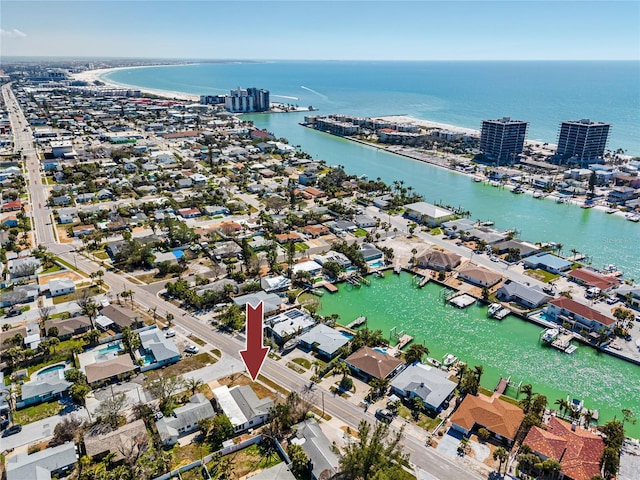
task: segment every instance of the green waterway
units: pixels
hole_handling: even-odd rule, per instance
[[[333,294],[325,293],[320,299],[320,315],[339,314],[341,324],[347,324],[363,314],[367,317],[367,326],[372,329],[381,329],[388,339],[392,326],[413,336],[415,342],[424,343],[430,351],[429,356],[440,359],[451,352],[470,365],[483,365],[484,372],[481,382],[484,387],[493,389],[501,376],[510,377],[516,386],[519,382],[532,384],[535,392],[546,395],[552,409],[555,400],[567,397],[583,399],[587,408],[600,410],[600,424],[616,416],[621,419],[621,408],[629,408],[640,417],[640,367],[596,351],[590,347],[580,345],[576,352],[570,355],[540,344],[539,339],[542,328],[514,316],[509,316],[500,322],[486,317],[487,307],[471,306],[463,311],[443,302],[443,294],[451,292],[431,282],[421,289],[413,285],[409,274],[395,275],[389,270],[382,279],[370,275],[371,286],[358,288],[344,283],[338,286],[340,292]],[[640,425],[625,424],[627,435],[640,438]],[[506,393],[515,397],[517,389],[509,387]]]

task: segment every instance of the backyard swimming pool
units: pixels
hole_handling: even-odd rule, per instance
[[[38,377],[39,376],[44,375],[50,373],[54,371],[61,370],[65,368],[65,364],[56,364],[58,365],[53,365],[45,368],[37,372]]]

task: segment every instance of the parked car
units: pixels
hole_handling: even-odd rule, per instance
[[[2,437],[7,437],[18,433],[22,431],[22,427],[20,424],[16,424],[8,428],[3,432]]]
[[[5,316],[8,318],[11,317],[18,316],[22,314],[22,311],[19,309],[11,309],[7,311]]]
[[[393,414],[390,410],[386,409],[377,409],[375,413],[376,418],[377,418],[382,421],[384,421],[390,423],[393,419]]]
[[[192,354],[194,354],[198,353],[199,349],[198,347],[194,345],[190,345],[185,348],[185,352]]]
[[[165,337],[168,338],[175,337],[176,333],[173,329],[170,329],[165,332]]]
[[[164,416],[164,414],[160,411],[158,411],[154,413],[154,416],[157,421],[158,420],[162,419]]]

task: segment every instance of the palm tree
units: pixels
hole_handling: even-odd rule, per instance
[[[389,386],[390,380],[386,378],[374,378],[370,381],[371,393],[371,397],[376,398],[383,396]]]
[[[569,408],[569,404],[566,399],[562,398],[558,398],[560,399],[555,400],[554,404],[559,406],[558,407],[558,411],[561,413],[565,413],[567,412]]]
[[[415,396],[412,401],[413,413],[415,419],[418,420],[419,416],[422,411],[424,407],[424,403],[421,397],[417,396]]]
[[[427,347],[421,344],[412,344],[407,350],[405,354],[405,362],[408,364],[412,364],[415,362],[421,362],[424,355],[428,355],[429,351]]]
[[[196,391],[204,385],[204,383],[202,379],[194,377],[193,377],[186,379],[185,384],[187,388],[191,390],[191,394],[194,395]]]
[[[530,384],[526,384],[522,386],[520,391],[525,395],[525,397],[521,402],[524,412],[527,413],[529,411],[534,393],[532,389],[532,385]]]
[[[493,454],[493,459],[497,461],[498,459],[499,463],[498,473],[499,475],[502,468],[503,463],[507,463],[506,462],[508,458],[508,453],[505,448],[501,447],[497,447]]]
[[[344,378],[350,373],[350,369],[348,365],[344,362],[340,361],[338,361],[332,370],[332,375],[341,374],[342,374],[343,378]]]

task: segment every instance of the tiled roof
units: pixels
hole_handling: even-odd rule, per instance
[[[599,288],[605,291],[611,288],[616,287],[620,284],[619,280],[613,277],[599,274],[585,269],[579,268],[568,273],[569,277],[579,280],[591,286]]]
[[[578,315],[586,319],[595,321],[606,326],[611,325],[616,322],[614,318],[606,316],[595,310],[585,305],[571,299],[564,297],[560,297],[548,302],[552,305]]]
[[[572,431],[572,425],[555,417],[551,417],[545,430],[536,426],[532,427],[523,443],[531,447],[533,451],[542,455],[560,462],[562,466],[562,473],[574,480],[586,480],[600,474],[600,458],[605,445],[601,437],[579,427]]]
[[[460,275],[470,280],[475,282],[484,284],[493,285],[501,280],[502,276],[500,274],[492,272],[489,270],[484,268],[471,265],[468,265],[459,270]]]
[[[471,430],[475,424],[477,424],[496,434],[509,439],[513,440],[524,417],[524,413],[522,409],[514,405],[504,401],[494,396],[490,397],[482,395],[467,395],[452,417],[451,422],[462,427],[466,430]]]
[[[369,347],[365,346],[355,352],[345,359],[346,363],[375,378],[385,378],[399,366],[404,362],[394,357],[387,355]]]

